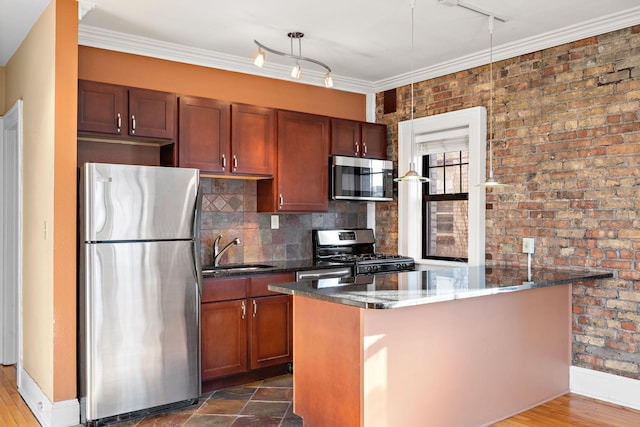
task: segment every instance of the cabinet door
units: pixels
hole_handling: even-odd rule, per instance
[[[137,137],[141,137],[158,139],[175,140],[176,112],[176,98],[175,94],[171,93],[135,88],[129,89],[129,135]]]
[[[361,123],[362,130],[361,133],[362,134],[361,153],[362,157],[381,159],[387,159],[387,142],[386,125],[371,123]]]
[[[275,140],[275,112],[272,108],[233,104],[232,109],[231,153],[232,157],[230,169],[234,173],[266,175],[273,175],[273,171]]]
[[[250,337],[250,347],[249,352],[250,368],[254,369],[286,363],[292,361],[292,301],[290,296],[282,295],[278,296],[255,298],[251,298]]]
[[[322,212],[328,210],[328,164],[329,142],[329,118],[310,114],[279,111],[278,116],[278,155],[276,205],[277,211],[308,212]]]
[[[331,155],[355,156],[358,157],[361,155],[360,144],[360,123],[355,121],[338,119],[331,119]]]
[[[201,359],[202,379],[205,380],[237,373],[246,372],[247,366],[247,299],[210,303],[201,304]]]
[[[179,158],[178,162],[180,167],[190,167],[199,169],[203,172],[223,173],[228,170],[230,163],[229,143],[230,121],[230,104],[226,102],[203,98],[185,96],[181,96],[179,102]]]
[[[126,94],[126,88],[121,86],[96,82],[80,80],[78,87],[78,132],[93,132],[105,134],[118,135],[126,132],[127,117]]]

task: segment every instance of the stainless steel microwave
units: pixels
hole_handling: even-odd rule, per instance
[[[393,161],[341,156],[333,156],[330,161],[330,195],[333,200],[353,200],[386,201],[393,200]]]

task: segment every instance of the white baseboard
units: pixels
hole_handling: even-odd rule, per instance
[[[26,371],[22,370],[20,374],[20,384],[18,384],[18,391],[29,407],[39,422],[43,427],[59,427],[78,426],[80,419],[80,412],[79,403],[77,399],[70,400],[52,403],[46,396],[32,378],[28,375]]]
[[[574,393],[634,409],[640,410],[640,380],[637,380],[592,370],[574,366],[570,367],[570,391]]]

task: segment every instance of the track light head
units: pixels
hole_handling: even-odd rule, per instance
[[[295,65],[292,69],[291,73],[291,77],[298,79],[301,77],[301,72],[302,74],[301,68],[298,62],[297,61]]]
[[[255,56],[254,59],[253,64],[261,68],[264,64],[266,60],[266,55],[263,49],[259,47],[258,51]]]
[[[331,75],[332,74],[328,72],[325,76],[324,79],[324,83],[326,88],[330,88],[333,87],[333,80]]]

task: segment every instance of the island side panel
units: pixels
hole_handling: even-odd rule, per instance
[[[294,360],[293,364],[294,402],[294,413],[302,417],[305,427],[325,427],[329,426],[352,427],[361,427],[362,413],[361,396],[362,374],[362,337],[361,318],[363,310],[359,308],[302,297],[294,296]]]
[[[365,310],[364,315],[364,423],[365,427],[390,426],[420,427],[424,425],[462,427],[486,425],[520,412],[569,391],[569,372],[571,352],[571,297],[570,284],[389,310]]]

